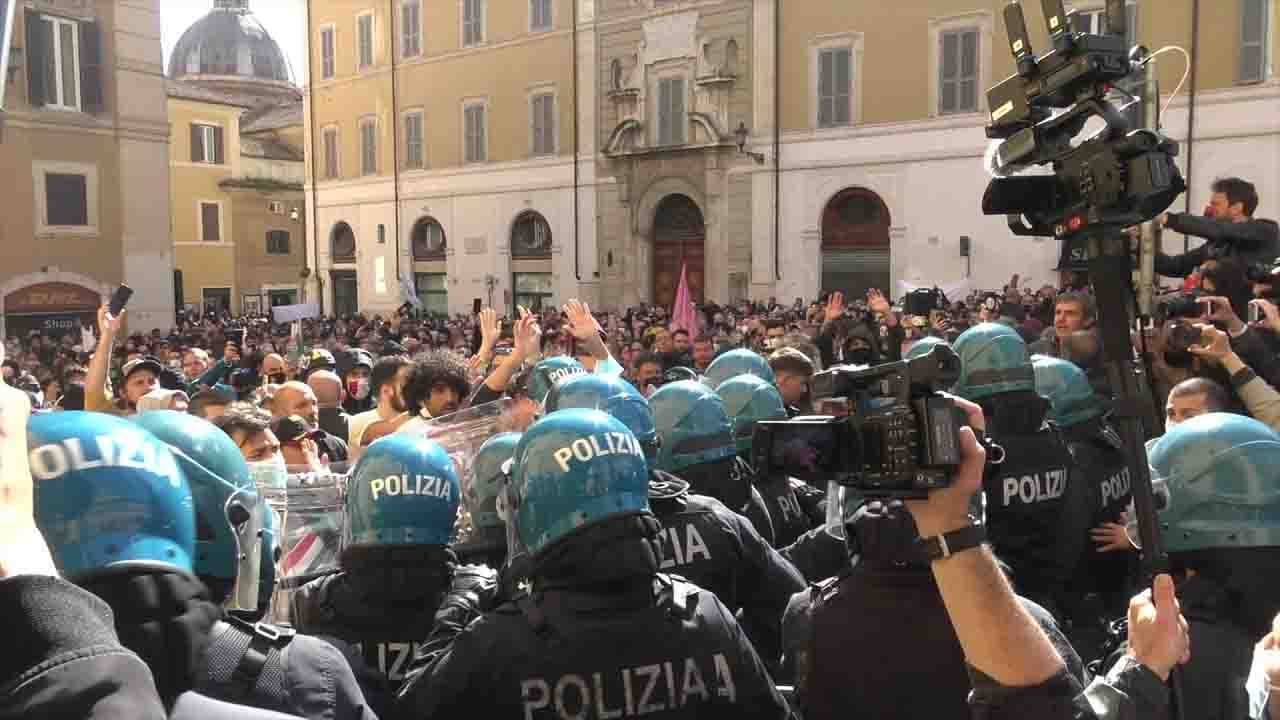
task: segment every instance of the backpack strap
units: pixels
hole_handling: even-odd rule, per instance
[[[230,626],[227,632],[242,636],[237,644],[244,643],[244,647],[230,675],[229,681],[243,697],[248,697],[256,688],[281,704],[286,706],[288,694],[284,686],[284,664],[283,653],[296,634],[294,630],[262,623],[250,623],[230,615],[224,621]],[[258,682],[266,676],[266,682]],[[242,639],[248,637],[247,643]]]

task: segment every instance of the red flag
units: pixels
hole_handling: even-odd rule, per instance
[[[687,265],[682,264],[681,274],[674,305],[671,311],[672,320],[670,324],[670,330],[684,329],[695,337],[700,333],[701,325],[699,321],[699,314],[692,300],[687,281]]]

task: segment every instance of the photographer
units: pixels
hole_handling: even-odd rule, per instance
[[[1155,271],[1162,275],[1181,278],[1190,275],[1207,259],[1237,256],[1246,263],[1271,262],[1280,252],[1280,229],[1274,221],[1252,218],[1258,204],[1258,195],[1253,184],[1239,178],[1229,177],[1216,180],[1212,185],[1212,198],[1204,218],[1185,213],[1165,213],[1157,220],[1162,226],[1179,233],[1203,238],[1207,241],[1201,246],[1179,256],[1157,255],[1155,261]]]

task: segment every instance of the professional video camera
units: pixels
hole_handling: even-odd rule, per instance
[[[930,353],[907,361],[885,364],[862,370],[839,366],[814,376],[812,383],[815,404],[834,414],[757,423],[753,439],[754,466],[761,474],[794,476],[811,483],[833,482],[856,489],[868,498],[924,498],[931,489],[947,487],[960,461],[959,430],[968,420],[952,399],[939,394],[938,389],[952,386],[960,375],[960,359],[950,347],[937,345]]]
[[[1174,161],[1179,145],[1153,128],[1134,129],[1106,96],[1116,83],[1129,76],[1146,51],[1138,47],[1131,53],[1124,39],[1125,23],[1124,0],[1108,0],[1108,35],[1074,33],[1061,0],[1041,0],[1053,49],[1038,58],[1033,53],[1021,7],[1016,0],[1005,8],[1004,15],[1018,72],[987,91],[992,123],[986,128],[988,138],[1004,140],[995,150],[992,168],[997,176],[990,183],[982,200],[985,214],[1007,214],[1011,230],[1017,235],[1050,236],[1066,239],[1086,231],[1134,226],[1151,219],[1169,207],[1186,186]],[[1080,143],[1072,142],[1093,116],[1104,120],[1105,127]],[[1032,166],[1052,164],[1054,175],[1009,176]]]

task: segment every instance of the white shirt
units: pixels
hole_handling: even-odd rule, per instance
[[[348,445],[350,450],[355,450],[360,447],[360,441],[366,429],[373,423],[378,421],[382,418],[376,408],[371,410],[359,413],[353,416],[349,420],[349,434]]]

